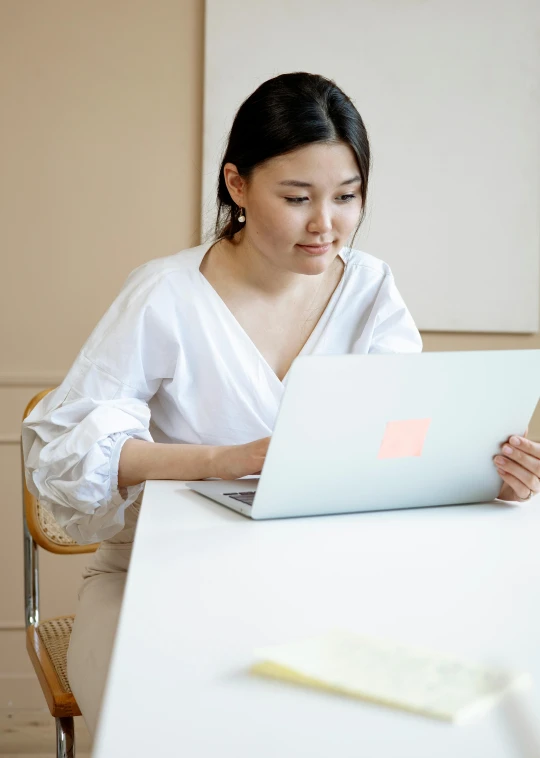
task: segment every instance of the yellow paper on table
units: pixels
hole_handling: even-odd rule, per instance
[[[409,647],[385,640],[374,639],[343,630],[335,630],[322,635],[256,650],[258,661],[251,668],[252,673],[258,674],[347,695],[440,719],[462,723],[485,712],[499,701],[508,690],[530,684],[530,676],[486,668],[428,651]]]

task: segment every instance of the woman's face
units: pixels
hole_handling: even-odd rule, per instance
[[[226,180],[234,201],[245,210],[246,221],[242,241],[253,247],[271,263],[281,269],[297,273],[316,274],[326,270],[343,246],[347,245],[359,221],[362,209],[359,170],[353,150],[345,143],[316,143],[298,149],[292,153],[274,158],[256,168],[248,186],[239,176],[233,163],[227,163],[224,168]],[[299,245],[315,246],[330,243],[327,252],[309,251]]]

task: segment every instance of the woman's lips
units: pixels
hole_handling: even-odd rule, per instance
[[[329,243],[323,246],[301,245],[297,245],[302,249],[312,255],[323,254],[329,251],[333,243]]]

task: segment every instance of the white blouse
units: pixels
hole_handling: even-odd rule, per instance
[[[288,377],[281,381],[198,267],[213,241],[141,265],[129,275],[121,291],[90,336],[61,385],[44,397],[22,424],[22,439],[27,486],[73,539],[82,545],[111,538],[123,529],[125,509],[138,498],[145,483],[118,490],[118,466],[122,446],[129,437],[158,442],[222,445],[241,444],[271,435]],[[300,354],[393,353],[422,352],[422,339],[397,289],[389,265],[371,255],[345,246],[339,253],[345,264],[342,278]]]

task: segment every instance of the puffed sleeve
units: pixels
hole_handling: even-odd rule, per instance
[[[170,325],[174,321],[172,296],[165,276],[154,273],[150,264],[144,264],[129,275],[120,293],[87,340],[61,385],[42,399],[24,421],[22,427],[22,444],[27,487],[53,515],[60,526],[78,543],[87,544],[110,538],[123,529],[125,511],[143,489],[144,483],[118,490],[118,465],[123,444],[131,437],[151,441],[149,401],[157,391],[162,380],[173,376],[177,351]]]
[[[422,339],[413,319],[398,290],[392,272],[388,269],[381,284],[371,313],[370,336],[369,353],[406,353],[421,352],[423,347]]]

